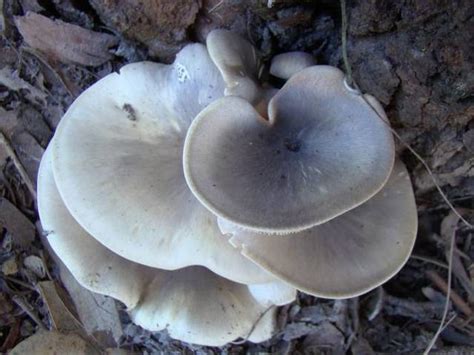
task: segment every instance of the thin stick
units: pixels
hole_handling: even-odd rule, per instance
[[[1,131],[0,134],[0,143],[5,149],[7,154],[11,159],[20,176],[27,187],[30,193],[35,200],[37,199],[36,191],[32,182],[26,172],[23,166],[19,160],[10,144]]]
[[[260,314],[259,318],[255,321],[246,337],[240,341],[237,341],[231,342],[232,344],[237,345],[243,344],[248,341],[248,340],[254,331],[259,322],[261,321],[268,311],[269,311],[276,306],[273,305],[271,306],[269,306],[265,311]]]
[[[456,230],[454,230],[451,237],[449,253],[448,264],[449,267],[448,272],[448,278],[446,288],[446,300],[444,309],[441,321],[439,327],[437,331],[431,340],[428,346],[422,355],[428,355],[442,331],[445,323],[446,319],[448,313],[451,295],[452,270],[452,263],[454,252]]]
[[[360,96],[365,102],[377,115],[404,147],[412,153],[423,166],[428,173],[442,198],[448,206],[464,224],[470,228],[474,228],[472,224],[467,221],[455,208],[449,200],[443,191],[431,169],[426,162],[409,144],[405,142],[397,132],[391,127],[389,122],[384,119],[374,107],[362,93]],[[342,27],[341,33],[342,45],[342,52],[345,69],[347,78],[346,81],[349,86],[353,86],[361,94],[361,90],[353,78],[351,69],[347,55],[347,17],[345,0],[340,0],[341,5]]]
[[[342,22],[341,27],[341,36],[342,56],[346,72],[347,82],[351,87],[353,83],[352,72],[351,67],[348,60],[347,47],[347,38],[348,22],[346,8],[346,0],[340,0],[341,10],[341,18]]]
[[[210,14],[216,10],[223,4],[224,0],[222,0],[218,3],[208,11],[208,14]]]
[[[430,263],[434,265],[436,265],[445,269],[449,269],[448,265],[432,258],[427,257],[415,254],[410,255],[411,260],[412,259],[418,260]]]
[[[472,311],[470,307],[466,303],[455,291],[451,290],[450,294],[450,298],[457,307],[468,317],[472,316]],[[448,290],[449,288],[447,283],[433,270],[428,270],[430,271],[426,271],[426,274],[431,281],[448,296]]]
[[[39,318],[34,312],[31,307],[24,299],[16,295],[12,297],[12,299],[29,317],[43,330],[47,330],[45,326]]]

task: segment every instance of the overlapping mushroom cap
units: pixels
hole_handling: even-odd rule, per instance
[[[186,46],[178,55],[173,65],[169,66],[148,62],[127,65],[117,74],[108,75],[83,93],[73,104],[61,120],[52,143],[52,155],[55,180],[63,201],[76,221],[98,241],[120,256],[147,266],[171,270],[191,265],[202,265],[227,278],[238,282],[253,283],[271,281],[270,277],[230,247],[218,230],[215,216],[208,212],[194,197],[186,185],[182,169],[182,149],[187,129],[193,118],[212,101],[223,96],[224,86],[219,73],[201,44]]]
[[[254,285],[239,284],[218,276],[204,267],[192,266],[175,271],[167,271],[149,267],[128,260],[114,253],[102,245],[84,230],[71,215],[65,206],[57,189],[53,173],[53,165],[50,148],[48,148],[41,162],[38,181],[38,197],[40,217],[43,227],[48,234],[48,242],[82,286],[92,291],[111,296],[123,302],[127,307],[134,322],[150,330],[156,331],[166,329],[172,337],[193,343],[220,346],[237,338],[249,336],[249,340],[257,342],[264,340],[271,336],[274,329],[274,308],[267,312],[268,306],[286,304],[295,298],[295,289],[277,281]]]
[[[313,66],[296,73],[273,98],[268,105],[269,121],[261,117],[254,107],[242,98],[228,97],[217,100],[201,112],[191,125],[186,141],[184,155],[185,174],[190,188],[203,204],[216,215],[249,229],[271,233],[286,233],[299,231],[325,222],[359,205],[369,199],[385,184],[392,169],[394,158],[394,144],[390,130],[360,96],[349,91],[345,85],[343,73],[335,68],[327,66]]]
[[[417,213],[411,183],[402,162],[394,162],[394,142],[383,108],[371,95],[363,95],[347,86],[342,71],[330,66],[312,66],[311,58],[301,53],[285,53],[274,58],[270,70],[272,74],[288,81],[269,102],[266,115],[242,94],[218,99],[201,112],[191,125],[186,138],[184,153],[184,169],[188,185],[203,205],[218,216],[221,230],[230,236],[230,242],[246,256],[266,270],[297,288],[313,295],[329,298],[347,298],[369,291],[392,277],[405,263],[413,247],[417,229]],[[246,61],[234,62],[232,68],[216,61],[222,73],[248,65]],[[226,43],[239,43],[227,32],[227,42],[219,43],[222,51]],[[248,81],[253,78],[243,75],[239,80]],[[224,35],[208,38],[219,41]],[[253,71],[249,69],[239,71],[246,74]],[[248,45],[242,49],[249,52]]]
[[[209,34],[206,47],[196,44],[185,47],[170,66],[147,62],[131,64],[97,82],[77,99],[63,118],[41,163],[38,185],[38,202],[41,221],[54,250],[84,287],[116,298],[126,305],[134,321],[150,330],[168,329],[173,338],[204,345],[222,345],[240,336],[256,342],[268,339],[274,330],[274,309],[266,313],[269,306],[286,304],[295,299],[296,288],[317,296],[334,298],[351,297],[370,290],[390,278],[406,261],[414,242],[417,220],[411,184],[402,163],[394,163],[394,146],[389,128],[366,103],[362,97],[344,84],[343,75],[337,68],[315,65],[311,57],[302,53],[289,53],[275,57],[270,70],[272,74],[288,81],[280,91],[260,82],[261,60],[256,49],[250,43],[227,31],[219,30]],[[374,98],[366,96],[381,114],[383,110]]]

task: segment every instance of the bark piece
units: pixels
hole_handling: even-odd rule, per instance
[[[114,36],[108,34],[95,32],[58,20],[53,20],[38,14],[29,12],[25,16],[15,17],[15,22],[26,43],[33,48],[42,52],[52,58],[64,62],[89,66],[97,66],[111,59],[112,55],[109,51],[111,47],[115,46],[118,42]]]
[[[182,48],[177,44],[184,42],[187,38],[186,29],[194,22],[200,7],[198,0],[177,0],[173,1],[155,0],[145,2],[140,0],[92,0],[91,4],[99,14],[101,18],[105,23],[114,28],[121,33],[127,38],[138,41],[148,46],[151,55],[162,57],[167,57],[175,54]]]

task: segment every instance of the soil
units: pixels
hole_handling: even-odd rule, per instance
[[[63,113],[80,93],[96,81],[127,63],[143,60],[170,62],[179,49],[191,41],[203,41],[210,30],[221,27],[230,29],[249,39],[261,52],[266,60],[281,52],[299,50],[312,53],[319,63],[343,67],[341,52],[341,21],[339,1],[152,0],[148,2],[137,0],[0,0],[0,157],[0,352],[6,351],[43,328],[54,329],[57,296],[68,310],[87,327],[84,314],[67,284],[55,259],[41,243],[41,231],[35,204],[35,183],[40,159]],[[453,280],[450,291],[453,297],[447,317],[452,319],[433,346],[433,354],[474,354],[474,324],[472,319],[474,299],[474,261],[473,231],[457,221],[437,190],[434,181],[422,165],[401,143],[396,150],[409,169],[416,193],[420,226],[413,256],[397,276],[381,287],[363,296],[348,300],[330,301],[299,294],[297,301],[280,309],[278,319],[280,330],[271,340],[261,344],[244,342],[216,348],[194,346],[170,339],[165,332],[150,333],[132,324],[121,306],[108,299],[100,299],[117,314],[115,323],[93,334],[95,344],[99,349],[118,348],[144,353],[175,352],[207,354],[218,353],[304,353],[325,354],[422,353],[438,328],[446,299],[448,274],[446,266],[450,239],[454,234],[456,245],[452,266]],[[474,3],[469,0],[359,0],[347,2],[349,33],[347,50],[354,77],[363,92],[372,94],[383,104],[392,125],[401,137],[419,153],[433,170],[435,178],[449,199],[472,224],[474,207]],[[53,282],[55,286],[44,294],[45,282]],[[454,220],[457,227],[450,229],[445,226]]]

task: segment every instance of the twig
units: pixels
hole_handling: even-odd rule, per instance
[[[472,311],[463,299],[452,289],[450,292],[450,298],[457,307],[468,317],[472,316]],[[434,270],[426,271],[426,274],[431,281],[441,290],[445,293],[448,298],[448,294],[449,280],[447,284]]]
[[[208,11],[208,14],[210,14],[216,10],[223,4],[224,0],[222,0],[218,3]]]
[[[446,300],[444,309],[441,321],[439,327],[437,331],[431,340],[424,352],[423,355],[428,355],[435,343],[441,333],[443,329],[446,318],[448,313],[451,295],[452,270],[451,270],[455,244],[456,231],[454,231],[451,236],[451,240],[450,245],[448,263],[449,268],[448,271],[448,280],[446,286]]]
[[[257,325],[270,310],[276,306],[272,305],[265,310],[265,311],[261,313],[257,320],[255,321],[246,337],[239,341],[230,342],[233,344],[238,345],[243,344],[248,341],[248,340],[254,331]]]
[[[29,304],[22,298],[18,296],[14,295],[12,299],[30,318],[43,330],[47,330],[45,326],[39,318],[34,312]]]
[[[436,265],[445,269],[449,269],[448,265],[432,258],[415,254],[413,254],[409,257],[412,259],[418,260],[430,263],[434,265]]]
[[[431,169],[424,159],[407,143],[402,138],[390,125],[384,118],[368,100],[365,95],[360,95],[365,102],[376,114],[403,146],[410,151],[423,166],[429,175],[442,198],[448,206],[465,225],[471,228],[474,228],[466,219],[462,217],[449,200],[436,179]],[[346,75],[346,82],[350,87],[354,87],[360,94],[362,92],[353,77],[347,54],[347,17],[345,0],[340,0],[341,7],[342,27],[341,33],[342,45],[342,53]]]
[[[348,86],[352,86],[353,82],[352,73],[351,67],[348,60],[347,47],[347,38],[348,22],[346,8],[346,0],[340,0],[341,12],[341,18],[342,22],[341,27],[341,36],[342,56],[344,63]]]
[[[36,191],[32,182],[26,172],[23,166],[19,160],[10,144],[1,131],[0,134],[0,143],[5,149],[8,156],[9,156],[23,181],[27,187],[30,193],[35,200],[37,199]]]

